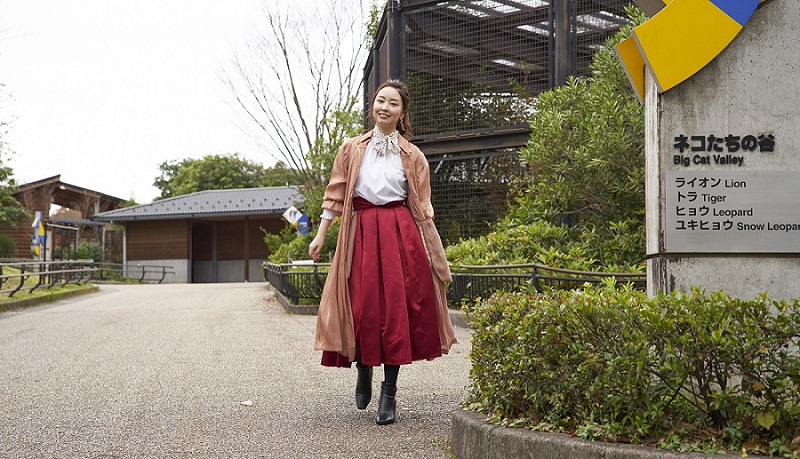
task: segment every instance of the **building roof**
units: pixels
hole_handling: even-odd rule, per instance
[[[77,204],[82,202],[86,196],[93,197],[101,200],[104,207],[116,207],[125,200],[96,191],[62,182],[60,174],[54,176],[20,185],[17,188],[15,195],[19,196],[38,190],[46,190],[51,194],[51,203],[64,207],[74,208]]]
[[[152,203],[114,210],[94,215],[90,218],[95,221],[118,222],[144,220],[159,220],[229,216],[240,216],[281,214],[301,197],[297,187],[285,186],[281,187],[258,188],[227,190],[209,190],[157,201]]]

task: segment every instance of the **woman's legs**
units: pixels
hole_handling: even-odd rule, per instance
[[[356,404],[358,409],[366,409],[371,399],[372,391],[372,385],[373,367],[365,365],[358,360],[356,364],[358,372],[357,383],[355,393]]]
[[[384,364],[384,382],[392,386],[396,386],[397,381],[400,368],[400,365],[390,365]]]
[[[384,364],[384,381],[381,386],[381,394],[376,419],[377,425],[384,425],[394,423],[396,415],[396,402],[395,398],[396,392],[396,384],[400,367],[399,365],[388,365]]]
[[[399,374],[400,366],[384,364],[384,380],[381,386],[381,394],[376,419],[377,424],[381,425],[390,424],[395,422],[396,414],[396,403],[395,399],[397,379]],[[358,409],[366,409],[371,399],[372,391],[372,383],[373,367],[365,365],[357,360],[356,365],[358,374],[355,394],[356,404]]]

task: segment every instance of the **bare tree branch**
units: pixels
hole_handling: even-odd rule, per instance
[[[270,157],[283,162],[293,169],[304,183],[317,183],[321,181],[320,171],[314,171],[308,156],[327,143],[341,141],[342,130],[334,121],[334,114],[356,110],[362,86],[361,69],[368,53],[366,36],[368,19],[366,0],[342,2],[324,2],[308,16],[306,10],[293,17],[288,10],[277,11],[272,0],[262,0],[265,22],[264,32],[251,46],[247,54],[235,56],[230,68],[224,70],[222,80],[229,88],[242,117],[241,127]]]

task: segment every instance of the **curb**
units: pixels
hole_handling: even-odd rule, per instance
[[[276,289],[267,283],[274,293],[275,297],[288,313],[292,314],[307,315],[316,315],[318,311],[318,305],[301,305],[293,304],[289,299],[284,296]]]
[[[450,308],[449,311],[450,318],[453,326],[463,328],[471,328],[469,321],[465,312],[464,311]]]
[[[62,300],[76,296],[98,292],[99,287],[90,283],[84,288],[46,295],[1,303],[0,304],[0,313],[44,304]]]
[[[471,411],[457,410],[452,414],[451,450],[458,459],[570,459],[574,458],[589,459],[711,459],[741,457],[737,454],[722,455],[716,454],[687,453],[656,449],[652,447],[638,445],[598,442],[556,433],[538,432],[520,428],[506,428],[484,422],[485,416]],[[753,459],[766,457],[750,455]]]

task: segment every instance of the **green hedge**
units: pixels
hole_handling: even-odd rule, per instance
[[[16,250],[16,245],[14,240],[10,236],[4,235],[0,235],[0,258],[14,258]]]
[[[598,440],[652,444],[665,448],[706,452],[743,451],[798,457],[800,438],[800,360],[797,352],[800,335],[800,305],[796,302],[776,302],[763,295],[748,301],[730,298],[722,293],[706,294],[696,289],[689,294],[679,292],[648,299],[645,294],[609,285],[577,291],[527,292],[496,295],[467,312],[473,328],[471,383],[468,408],[488,414],[490,421],[504,425],[563,432]]]

